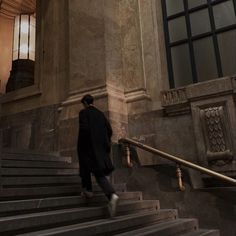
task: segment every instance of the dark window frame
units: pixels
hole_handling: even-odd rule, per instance
[[[195,59],[194,49],[193,45],[194,41],[209,37],[212,37],[217,69],[218,78],[223,76],[221,57],[220,59],[220,52],[217,37],[218,34],[222,33],[236,29],[236,24],[229,25],[218,29],[216,29],[214,15],[213,10],[213,6],[226,2],[231,0],[217,0],[213,2],[210,0],[206,0],[206,3],[200,5],[193,8],[188,9],[188,0],[182,0],[184,5],[184,10],[178,13],[168,16],[167,11],[166,0],[161,0],[162,2],[163,19],[165,40],[166,47],[167,63],[168,67],[169,79],[170,88],[175,88],[174,74],[173,69],[171,50],[173,47],[185,44],[188,44],[190,56],[191,63],[192,77],[192,83],[198,83],[198,78]],[[192,36],[191,28],[190,15],[192,13],[200,11],[206,9],[207,9],[209,14],[211,30],[208,32]],[[171,19],[172,20],[176,19],[180,17],[185,17],[187,33],[188,38],[179,40],[174,42],[170,42],[170,37],[168,23]],[[234,6],[234,10],[236,14],[236,0],[232,0]]]

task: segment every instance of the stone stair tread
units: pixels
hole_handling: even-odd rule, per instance
[[[8,197],[16,198],[20,198],[32,196],[36,196],[36,197],[40,196],[57,195],[72,194],[76,194],[80,193],[81,187],[81,186],[72,185],[68,185],[64,186],[60,186],[40,187],[35,187],[29,188],[31,187],[25,188],[8,188],[2,189],[1,196],[1,198],[10,198]]]
[[[166,210],[152,211],[138,213],[115,217],[114,219],[103,219],[82,223],[76,224],[60,227],[28,233],[18,235],[30,236],[34,236],[38,235],[42,236],[57,235],[64,236],[68,235],[72,236],[77,235],[81,235],[85,236],[102,234],[106,233],[106,235],[110,235],[109,233],[113,231],[125,230],[126,228],[133,227],[139,227],[143,225],[155,222],[159,220],[169,220],[171,214],[174,219],[176,211],[172,210],[164,209]],[[166,212],[167,216],[162,218],[161,216],[165,214]]]
[[[79,222],[80,221],[84,221],[93,219],[98,218],[104,218],[107,214],[107,206],[100,206],[98,207],[81,207],[59,210],[55,210],[36,213],[31,213],[20,215],[8,216],[4,217],[0,217],[0,232],[4,232],[16,230],[20,230],[32,228],[37,227],[50,227],[50,225],[60,224],[62,225],[68,224],[75,221]],[[140,201],[127,203],[119,205],[118,210],[118,214],[127,214],[133,212],[133,213],[138,210],[147,211],[151,211],[155,210],[156,212],[159,207],[159,202],[154,200],[148,201]]]
[[[73,194],[79,194],[81,191],[81,185],[76,183],[69,183],[64,186],[57,185],[47,186],[37,186],[37,185],[29,187],[25,187],[24,184],[21,188],[20,186],[9,188],[6,187],[2,189],[0,199],[4,199],[10,197],[15,199],[18,198],[30,197],[37,196],[35,197],[42,196],[55,195],[66,194],[64,195]],[[119,184],[114,184],[114,187],[117,192],[122,192],[126,191],[126,184],[121,183]],[[101,192],[101,191],[100,187],[96,184],[93,185],[94,192]]]
[[[71,206],[78,204],[95,203],[99,202],[103,203],[107,201],[107,200],[104,194],[95,194],[94,197],[88,200],[80,196],[68,196],[56,197],[40,198],[23,200],[1,201],[0,202],[0,213],[4,213],[18,211],[34,210],[35,209],[39,210],[44,208],[66,206],[72,205]],[[121,200],[130,201],[135,199],[136,200],[142,200],[142,193],[140,192],[119,192],[116,194],[118,194]]]
[[[1,217],[0,218],[0,223],[6,220],[12,220],[29,218],[33,217],[42,216],[46,216],[64,213],[71,212],[90,210],[91,211],[100,208],[104,208],[104,206],[90,207],[81,207],[81,206],[77,208],[64,209],[60,210],[55,210],[43,212],[26,214],[13,216]],[[141,201],[133,201],[129,203],[124,203],[119,205],[119,207],[124,207],[124,208],[130,205],[142,202],[149,203],[157,203],[158,205],[159,201],[157,200],[143,200]]]
[[[6,152],[2,153],[2,160],[17,160],[34,161],[56,162],[66,162],[70,163],[72,159],[71,157],[65,157],[57,155],[49,154],[44,154],[28,152]]]
[[[217,230],[199,229],[198,230],[191,232],[189,232],[185,234],[181,235],[182,236],[220,236],[219,231]]]
[[[11,186],[30,185],[44,184],[63,183],[81,183],[81,179],[78,175],[76,176],[48,176],[43,176],[21,177],[23,176],[17,177],[2,177],[1,181],[3,186]]]
[[[23,168],[25,167],[21,168],[6,168],[6,167],[1,169],[1,173],[3,177],[5,176],[9,177],[7,176],[69,176],[78,175],[78,169],[74,169],[52,168]]]
[[[57,168],[62,169],[60,168],[67,169],[78,169],[79,166],[77,162],[73,163],[70,163],[58,161],[50,161],[52,162],[43,161],[37,160],[39,161],[34,161],[16,160],[5,160],[3,159],[1,163],[2,163],[2,168],[7,167],[14,167],[23,168],[21,167],[28,168]]]
[[[134,235],[137,236],[154,235],[158,234],[167,236],[166,235],[171,236],[169,235],[174,235],[177,233],[181,233],[181,229],[182,231],[187,230],[189,230],[195,229],[193,228],[197,226],[197,220],[195,219],[180,219],[182,218],[174,220],[167,222],[161,223],[144,227],[143,228],[134,230],[119,234],[116,234],[116,236],[130,236]],[[170,231],[173,230],[172,234],[166,234],[166,230]],[[190,226],[190,229],[188,229],[186,228]]]

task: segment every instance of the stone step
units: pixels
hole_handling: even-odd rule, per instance
[[[45,176],[35,177],[24,177],[20,176],[22,177],[2,177],[2,179],[1,179],[3,187],[6,186],[17,186],[36,185],[40,185],[59,184],[77,184],[81,183],[81,178],[78,176],[65,176],[49,177]]]
[[[171,210],[165,209],[167,210],[157,210],[145,212],[126,215],[117,217],[113,219],[105,219],[76,224],[44,230],[23,234],[19,235],[30,236],[51,236],[55,235],[60,236],[76,236],[81,235],[85,236],[98,235],[113,235],[117,232],[123,232],[126,230],[133,229],[138,227],[140,228],[150,224],[152,224],[160,222],[173,220],[177,217],[177,213],[175,210]]]
[[[21,188],[3,188],[1,191],[1,195],[0,200],[19,199],[41,197],[49,196],[72,195],[76,195],[80,194],[81,190],[81,186],[79,184],[78,186],[74,185],[69,185],[65,186],[60,186],[40,187],[31,187],[25,188],[27,187]]]
[[[108,216],[107,207],[105,206],[99,207],[83,207],[67,209],[51,211],[36,213],[27,214],[4,217],[0,217],[0,232],[4,234],[6,232],[23,230],[27,231],[27,229],[40,228],[40,229],[52,227],[56,225],[61,226],[70,224],[74,222],[75,223],[88,221],[96,219],[100,219]],[[131,213],[148,210],[148,211],[159,210],[159,202],[154,200],[149,200],[147,201],[139,201],[122,204],[118,205],[118,214],[124,214]]]
[[[46,187],[39,186],[27,187],[7,188],[2,188],[1,193],[0,200],[4,200],[15,199],[34,198],[50,196],[57,196],[64,195],[62,196],[69,195],[77,195],[81,193],[81,185],[75,184],[71,185],[67,184],[66,186],[50,186]],[[122,183],[118,184],[113,185],[116,191],[118,192],[122,192],[126,191],[126,184]],[[101,192],[100,188],[96,183],[93,187],[93,191],[96,192]]]
[[[49,162],[45,161],[32,161],[8,160],[2,160],[2,167],[17,167],[34,168],[45,168],[68,169],[78,169],[78,163],[69,163],[57,161],[53,161]]]
[[[183,235],[180,236],[220,236],[219,230],[210,230],[201,229],[191,232],[189,232]]]
[[[165,222],[141,228],[142,229],[137,229],[127,232],[119,234],[116,234],[116,236],[134,236],[132,235],[139,236],[147,236],[145,235],[152,236],[156,235],[167,236],[181,235],[184,233],[195,230],[198,228],[198,223],[196,219],[177,219],[169,222]]]
[[[47,169],[37,168],[8,168],[4,167],[6,168],[2,168],[1,172],[2,176],[65,176],[78,175],[78,169],[55,169],[45,168]]]
[[[104,194],[99,194],[95,195],[90,199],[85,199],[84,197],[78,196],[69,196],[49,198],[34,199],[7,201],[0,202],[0,216],[3,216],[15,214],[24,214],[27,212],[33,212],[46,210],[63,208],[67,207],[67,208],[71,207],[87,205],[99,204],[103,204],[107,202],[107,199]],[[116,194],[118,194],[120,198],[120,202],[136,201],[141,200],[142,200],[142,193],[140,192],[120,192]]]
[[[35,161],[39,161],[52,162],[50,161],[65,162],[70,163],[72,159],[71,157],[65,157],[53,155],[48,154],[32,153],[27,153],[21,152],[23,153],[2,153],[2,160],[14,160]]]

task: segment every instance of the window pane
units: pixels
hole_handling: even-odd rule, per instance
[[[166,0],[167,14],[168,16],[184,11],[184,9],[183,0]]]
[[[189,9],[196,7],[200,5],[206,4],[206,0],[188,0],[188,5]]]
[[[186,39],[187,37],[186,24],[185,17],[181,17],[169,21],[169,26],[170,42],[179,41],[177,40]]]
[[[232,31],[231,31],[223,33],[218,35],[218,40],[221,58],[223,71],[224,76],[236,74],[236,42],[235,44],[236,36],[236,30]]]
[[[234,7],[232,0],[214,6],[213,8],[214,14],[215,24],[217,29],[220,28],[224,27],[229,25],[236,24],[236,19]]]
[[[204,10],[198,11],[191,14],[190,15],[191,24],[192,34],[193,36],[197,35],[211,31],[210,21],[209,16],[208,10],[206,9]]]
[[[213,41],[211,37],[208,37],[203,39],[195,41],[194,44],[194,49],[195,59],[198,76],[198,81],[204,81],[219,77],[218,76],[217,73],[217,68],[216,63],[214,50]]]
[[[19,18],[21,17],[17,16],[15,19],[14,32],[14,36],[13,51],[13,60],[14,60],[18,59],[18,55],[19,39],[19,22],[20,24]]]
[[[190,84],[192,83],[192,79],[191,68],[190,60],[189,49],[188,44],[183,44],[185,45],[182,45],[174,47],[171,49],[172,59],[173,70],[175,83],[175,87],[178,87]]]
[[[28,59],[28,53],[29,49],[28,44],[30,42],[28,42],[29,22],[29,16],[27,15],[21,15],[20,30],[20,59]]]
[[[34,16],[30,16],[30,37],[29,52],[29,59],[34,60],[35,60],[35,42],[36,26],[36,18]]]

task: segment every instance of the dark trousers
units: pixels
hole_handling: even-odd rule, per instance
[[[96,181],[103,191],[107,197],[109,201],[111,199],[111,195],[116,192],[112,186],[105,175],[96,175],[94,172],[94,175],[96,179]],[[82,181],[82,187],[86,189],[88,191],[92,191],[92,186],[91,173],[88,169],[88,171],[85,171],[83,176],[81,177]]]

